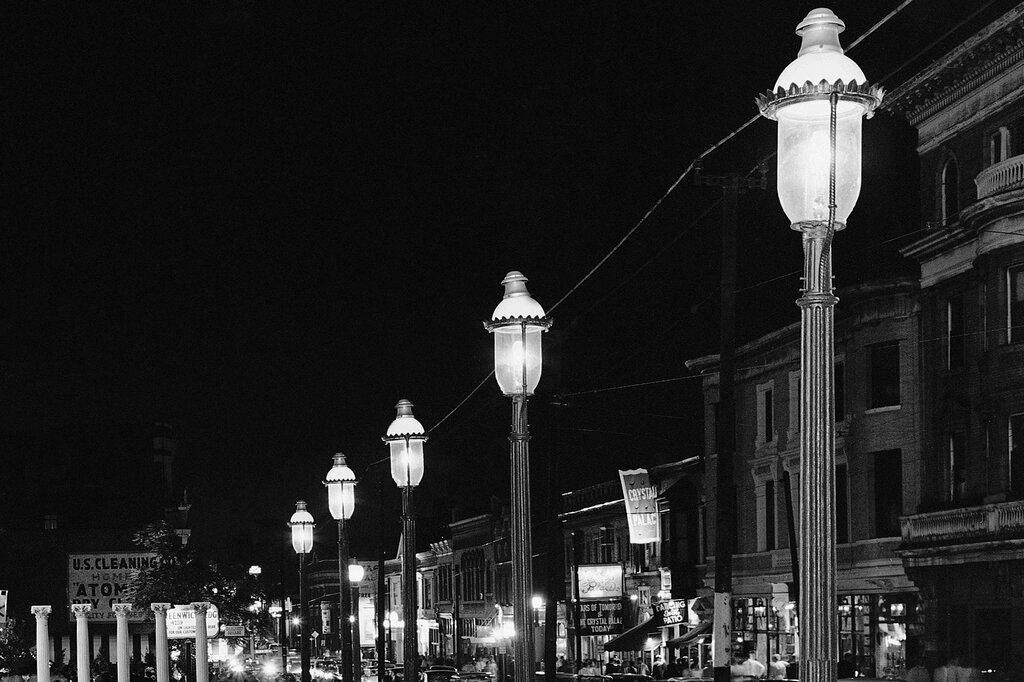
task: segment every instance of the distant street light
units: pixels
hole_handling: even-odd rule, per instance
[[[301,620],[297,623],[293,620],[294,625],[303,624],[303,632],[300,638],[301,646],[301,682],[311,682],[310,665],[310,640],[306,624],[310,623],[308,605],[306,581],[306,558],[311,551],[313,546],[314,519],[306,509],[306,503],[299,500],[296,504],[296,509],[289,522],[292,538],[292,545],[299,558],[299,595],[301,614]]]
[[[337,523],[337,539],[339,598],[339,628],[341,655],[341,665],[343,682],[353,682],[354,674],[352,655],[351,629],[345,624],[351,614],[350,591],[347,569],[349,562],[349,549],[346,522],[354,514],[355,500],[354,491],[357,479],[351,468],[347,466],[345,456],[338,452],[333,459],[333,464],[323,484],[327,487],[330,513]]]
[[[861,184],[862,120],[880,104],[882,91],[868,85],[860,67],[844,54],[837,35],[846,27],[829,9],[814,9],[796,28],[803,41],[797,58],[782,71],[773,90],[757,98],[762,115],[778,121],[777,180],[779,200],[794,229],[802,233],[804,253],[804,290],[797,302],[801,309],[800,437],[800,488],[798,553],[800,593],[799,602],[800,678],[805,682],[833,682],[836,678],[837,622],[835,576],[835,458],[833,386],[834,357],[834,307],[838,300],[832,292],[831,247],[835,232],[842,229],[858,198]]]
[[[424,471],[423,445],[427,438],[423,426],[413,415],[411,402],[404,399],[396,404],[397,416],[389,426],[383,440],[388,443],[392,476],[397,486],[402,490],[403,512],[402,600],[404,620],[408,626],[403,629],[403,661],[404,681],[418,680],[417,621],[417,601],[415,551],[415,520],[413,508],[413,489],[421,482]]]
[[[534,672],[533,620],[531,616],[532,574],[532,553],[529,462],[528,449],[529,433],[527,411],[527,401],[539,382],[542,370],[542,335],[552,324],[539,303],[530,296],[526,286],[527,278],[517,271],[508,272],[502,283],[505,288],[504,295],[485,327],[494,336],[494,356],[495,376],[501,391],[512,399],[512,429],[510,437],[511,480],[511,510],[510,539],[512,562],[512,586],[514,629],[520,634],[513,642],[515,682],[531,682]]]

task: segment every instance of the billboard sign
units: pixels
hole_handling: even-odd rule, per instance
[[[646,469],[619,470],[630,534],[630,543],[641,544],[661,542],[661,527],[658,506],[658,485],[650,483],[650,478]]]
[[[194,639],[196,634],[196,624],[195,611],[191,605],[175,605],[172,609],[168,609],[166,618],[168,639]],[[216,606],[211,604],[206,613],[206,629],[208,637],[215,637],[219,631],[219,614]]]
[[[623,597],[623,569],[621,564],[579,564],[577,568],[577,580],[578,592],[580,600],[619,598]]]
[[[90,604],[92,608],[87,617],[90,621],[114,623],[116,619],[112,608],[113,604],[127,602],[125,594],[137,571],[159,565],[160,560],[154,552],[98,552],[98,553],[68,554],[68,595],[70,604]],[[151,611],[133,610],[128,619],[132,622],[140,622],[152,617]]]
[[[581,636],[608,635],[614,635],[621,634],[623,630],[623,604],[621,599],[617,600],[609,600],[582,602],[579,605],[579,632]]]

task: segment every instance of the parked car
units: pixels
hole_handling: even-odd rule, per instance
[[[421,673],[421,682],[460,682],[460,675],[456,668],[450,666],[440,665],[433,665]]]

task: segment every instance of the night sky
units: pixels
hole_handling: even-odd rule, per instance
[[[713,3],[405,3],[346,3],[325,14],[294,3],[82,3],[7,5],[2,126],[5,225],[4,434],[170,420],[181,435],[181,467],[193,504],[196,540],[234,542],[260,527],[281,530],[297,499],[307,498],[319,520],[328,519],[322,480],[334,451],[343,451],[362,480],[354,543],[356,554],[369,554],[375,534],[397,539],[398,496],[388,476],[383,517],[371,513],[374,482],[387,468],[365,469],[387,453],[380,440],[399,398],[408,397],[429,429],[491,370],[491,341],[481,325],[501,296],[500,279],[512,268],[526,273],[533,296],[549,308],[608,251],[699,153],[756,112],[753,100],[797,53],[795,26],[812,6],[779,0],[756,3],[729,0]],[[547,405],[553,395],[686,375],[683,360],[716,350],[719,217],[715,190],[683,183],[625,246],[555,312],[544,377],[532,414],[536,507],[550,481],[561,491],[613,478],[616,468],[655,465],[699,453],[702,439],[699,379],[572,397],[558,410]],[[913,132],[884,112],[865,126],[864,190],[849,227],[836,241],[837,283],[916,271],[894,253],[920,227]],[[507,497],[507,402],[491,381],[430,436],[420,502],[421,545],[438,538],[454,507],[462,515],[489,510],[492,496]],[[778,208],[772,171],[767,189],[742,197],[740,339],[795,321],[801,243]],[[917,0],[851,53],[873,81],[897,69],[981,6],[968,29],[1015,3]],[[709,172],[747,171],[774,148],[774,123],[760,121],[706,160]],[[898,3],[843,0],[831,6],[847,24],[846,45]],[[925,63],[921,57],[882,83],[890,88]]]

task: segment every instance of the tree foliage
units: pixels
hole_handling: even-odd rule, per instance
[[[243,622],[252,615],[248,607],[255,602],[263,600],[263,595],[255,581],[249,578],[243,565],[230,565],[222,566],[211,557],[205,556],[192,546],[182,544],[174,529],[165,522],[148,525],[133,533],[132,541],[142,549],[156,553],[161,561],[151,567],[137,571],[126,592],[127,598],[139,609],[148,609],[150,603],[165,602],[176,604],[186,604],[197,601],[207,601],[215,604],[223,622]]]

